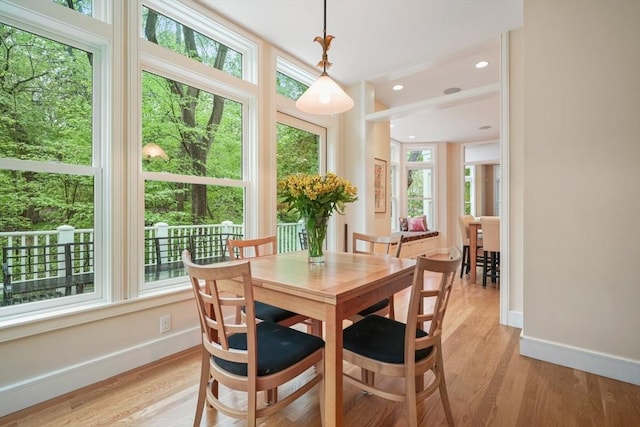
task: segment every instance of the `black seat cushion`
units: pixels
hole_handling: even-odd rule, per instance
[[[255,317],[260,320],[278,323],[282,321],[297,315],[296,313],[268,304],[256,301],[254,302],[255,312]],[[244,305],[242,308],[243,312],[246,312]]]
[[[371,315],[351,325],[343,331],[343,345],[345,349],[369,358],[383,362],[400,364],[404,363],[404,345],[406,324],[394,320],[376,315]],[[432,352],[432,346],[428,348],[416,351],[416,361],[426,358]],[[416,338],[424,337],[428,335],[424,330],[416,329]]]
[[[274,323],[265,321],[257,324],[257,352],[258,358],[257,376],[263,376],[268,375],[281,371],[298,362],[324,346],[324,342],[321,338]],[[214,362],[223,369],[236,375],[247,376],[247,365],[243,363],[231,362],[218,357],[213,357]],[[229,346],[234,349],[247,350],[247,337],[245,333],[230,335],[229,340]]]
[[[361,316],[367,316],[380,310],[389,305],[389,300],[390,299],[386,298],[377,303],[365,309],[358,313]]]

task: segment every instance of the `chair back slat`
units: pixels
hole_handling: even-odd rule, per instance
[[[398,257],[400,253],[402,244],[401,236],[378,236],[354,232],[352,236],[352,252],[354,253],[377,254],[375,253],[391,255]],[[392,249],[395,244],[395,248],[392,254]],[[363,244],[367,249],[362,249]]]
[[[246,239],[242,240],[229,238],[227,241],[227,246],[231,259],[244,259],[277,253],[277,235],[253,239]]]
[[[255,358],[255,345],[248,345],[248,350],[237,350],[229,347],[228,337],[233,334],[242,333],[247,334],[247,342],[256,342],[256,322],[234,321],[234,316],[225,316],[225,307],[253,306],[253,291],[249,261],[207,265],[201,265],[192,263],[189,251],[183,251],[183,261],[186,270],[191,279],[199,315],[204,347],[213,355],[229,361],[244,363],[248,363],[251,358]],[[234,279],[237,284],[233,291],[231,285]],[[226,293],[232,291],[233,295],[227,297]],[[248,315],[243,319],[255,319]]]
[[[405,364],[414,364],[415,360],[407,355],[414,355],[416,350],[423,349],[433,345],[440,345],[443,322],[456,271],[462,261],[459,255],[453,259],[437,259],[422,257],[418,257],[414,273],[412,288],[408,311],[405,345]],[[423,289],[424,283],[425,271],[441,273],[438,289]],[[417,328],[425,329],[428,333],[427,337],[415,338]],[[430,322],[428,330],[424,327],[424,322]]]

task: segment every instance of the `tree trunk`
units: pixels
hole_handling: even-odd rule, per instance
[[[215,138],[215,131],[221,120],[224,108],[224,98],[213,94],[213,104],[206,125],[205,132],[197,132],[198,124],[196,114],[198,107],[200,90],[169,79],[171,91],[179,97],[181,109],[181,118],[186,130],[181,133],[182,139],[182,147],[191,160],[191,168],[195,175],[202,176],[207,176],[207,161],[208,155]],[[207,186],[202,184],[193,184],[191,213],[193,225],[205,222],[208,215]],[[188,56],[201,62],[197,49],[193,30],[185,26],[182,26],[185,47]],[[156,27],[158,15],[153,11],[149,10],[145,27],[145,35],[148,40],[157,43]],[[222,69],[227,55],[227,46],[218,45],[218,50],[214,64],[215,68]]]

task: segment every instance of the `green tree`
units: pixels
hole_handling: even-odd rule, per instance
[[[92,77],[91,54],[0,23],[0,157],[41,162],[56,162],[73,164],[90,165],[92,156]],[[50,228],[65,223],[71,223],[78,227],[93,227],[93,187],[91,179],[65,174],[47,174],[16,170],[3,171],[4,179],[0,180],[0,192],[14,195],[11,210],[15,216],[4,215],[0,222],[3,230]]]
[[[145,141],[161,141],[170,152],[173,146],[172,165],[161,165],[177,172],[205,176],[219,176],[240,179],[241,166],[229,174],[234,168],[229,164],[240,160],[239,155],[240,141],[229,138],[232,129],[241,129],[241,121],[235,122],[225,114],[225,109],[234,108],[237,116],[241,118],[241,106],[222,97],[173,80],[145,73],[144,86],[143,136]],[[235,61],[227,61],[229,48],[210,39],[149,9],[145,9],[144,32],[147,40],[169,48],[200,62],[206,63],[215,68],[238,73],[240,58],[234,55]],[[173,187],[178,211],[182,211],[190,204],[192,224],[206,223],[224,202],[218,198],[213,209],[209,202],[210,189],[198,183],[186,188],[183,184],[167,184]],[[219,145],[215,151],[217,159],[211,159],[213,144]],[[242,198],[235,205],[242,207]]]

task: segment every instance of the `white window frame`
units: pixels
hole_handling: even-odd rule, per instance
[[[3,13],[0,19],[2,23],[69,46],[92,53],[93,69],[92,140],[92,165],[76,165],[63,163],[28,161],[13,159],[0,159],[0,169],[7,169],[48,173],[68,174],[94,177],[94,227],[93,231],[94,247],[94,292],[7,306],[0,308],[0,319],[11,321],[18,317],[23,320],[35,319],[47,313],[67,312],[90,303],[107,302],[112,296],[112,289],[107,285],[111,283],[112,260],[110,256],[113,243],[109,237],[112,225],[106,212],[112,210],[113,202],[110,183],[112,178],[111,170],[107,167],[111,159],[113,146],[108,142],[112,140],[111,92],[113,49],[112,29],[110,25],[72,10],[53,3],[24,4],[8,0],[3,6]]]
[[[476,210],[476,165],[468,164],[463,167],[470,169],[470,173],[468,178],[465,173],[464,179],[465,185],[468,181],[470,185],[470,202],[469,200],[470,208],[470,215],[475,216]],[[466,205],[466,200],[462,202]],[[463,196],[465,192],[463,188]]]
[[[433,208],[431,218],[427,212],[428,228],[432,230],[438,229],[438,166],[438,154],[437,145],[431,144],[403,144],[402,149],[402,156],[401,160],[403,163],[401,182],[401,194],[402,212],[401,216],[408,216],[408,198],[406,185],[409,171],[411,170],[430,169],[432,174],[431,191],[431,197],[423,198],[423,200],[431,200]],[[408,153],[412,151],[418,151],[421,150],[430,150],[432,154],[431,162],[408,162],[407,157]]]
[[[259,193],[257,181],[258,169],[256,128],[258,87],[250,81],[257,72],[257,43],[248,40],[222,24],[206,17],[210,12],[203,12],[200,5],[190,2],[179,3],[154,0],[147,0],[138,5],[134,20],[138,46],[138,71],[135,77],[136,90],[131,92],[137,96],[132,102],[138,109],[132,132],[131,144],[135,147],[135,161],[129,166],[138,179],[131,191],[132,197],[130,203],[137,208],[138,215],[132,219],[131,228],[136,230],[129,243],[136,262],[131,265],[131,284],[128,294],[132,298],[183,287],[187,283],[186,276],[144,283],[144,183],[148,180],[168,181],[185,183],[239,187],[244,188],[245,234],[250,235],[255,232],[256,224],[248,221],[247,212],[255,212],[257,204],[256,198]],[[186,84],[242,104],[243,123],[242,160],[242,179],[238,180],[147,172],[141,170],[142,148],[141,110],[142,106],[142,72],[148,72]],[[141,19],[142,4],[207,36],[241,53],[243,58],[243,75],[247,80],[241,79],[143,39],[140,33],[142,24]]]

